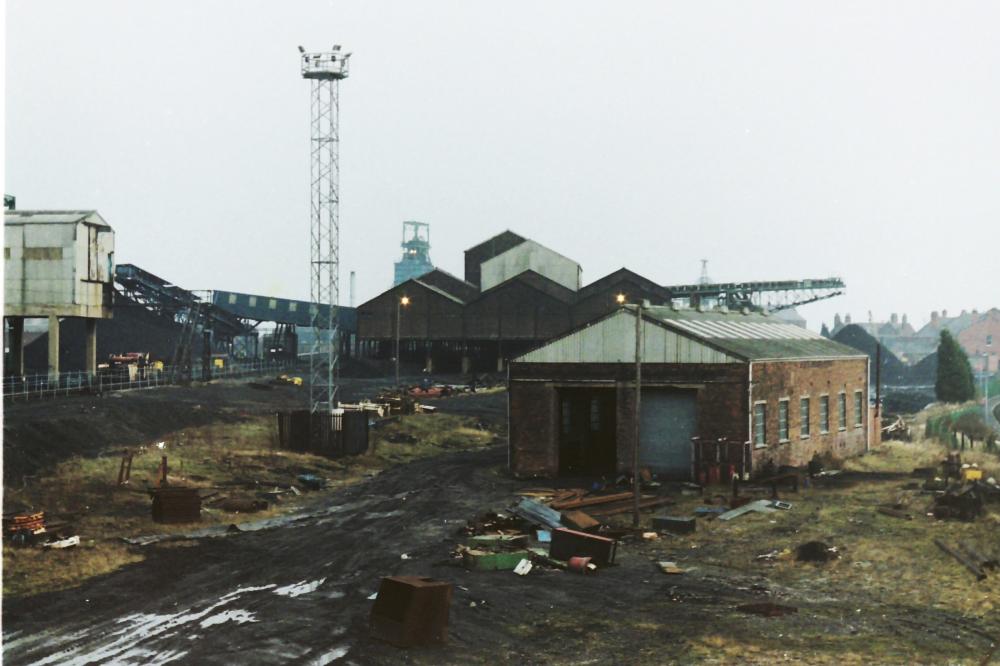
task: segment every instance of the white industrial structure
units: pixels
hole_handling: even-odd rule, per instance
[[[339,81],[347,78],[350,53],[342,53],[340,45],[335,45],[331,51],[307,53],[300,45],[302,77],[312,82],[311,109],[311,302],[318,304],[330,304],[330,309],[316,308],[312,314],[313,340],[310,351],[310,412],[331,413],[337,403],[339,336],[338,324],[339,278]]]
[[[480,267],[481,275],[480,279],[481,289],[485,291],[506,281],[525,271],[531,270],[573,291],[579,291],[581,284],[581,268],[579,264],[564,256],[532,240],[525,240],[514,247],[483,262]]]
[[[49,375],[55,378],[59,373],[59,317],[78,317],[87,319],[86,369],[90,375],[96,374],[96,320],[112,318],[112,285],[114,277],[114,231],[96,211],[42,211],[16,210],[5,212],[4,249],[5,266],[4,315],[10,326],[10,364],[7,374],[24,375],[23,334],[25,318],[48,317]]]

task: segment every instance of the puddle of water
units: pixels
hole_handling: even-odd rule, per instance
[[[202,620],[199,625],[204,628],[229,622],[234,622],[238,624],[243,624],[249,622],[257,622],[254,613],[245,610],[237,609],[232,610],[225,610]]]
[[[402,510],[392,510],[394,511],[378,512],[372,512],[365,514],[364,519],[375,520],[398,516],[404,513]]]
[[[325,577],[318,580],[308,582],[304,580],[297,583],[275,589],[272,591],[276,594],[293,598],[313,592],[321,586],[326,581]]]
[[[345,645],[336,647],[314,658],[308,662],[309,666],[326,666],[334,661],[342,658],[347,655],[351,647]]]
[[[211,626],[230,621],[240,623],[256,621],[251,613],[242,610],[216,611],[237,600],[244,594],[275,588],[274,583],[262,586],[241,587],[221,597],[201,610],[186,609],[176,613],[160,614],[137,613],[124,616],[113,623],[121,628],[105,632],[87,631],[78,642],[73,636],[65,636],[49,641],[50,645],[68,645],[65,649],[33,663],[39,666],[54,664],[70,666],[83,666],[96,663],[143,664],[164,664],[184,656],[187,651],[168,651],[160,652],[140,645],[154,643],[173,636],[186,625],[199,622],[202,627]],[[97,634],[96,640],[87,641],[86,636],[93,632]],[[132,657],[142,657],[137,661],[132,661]]]

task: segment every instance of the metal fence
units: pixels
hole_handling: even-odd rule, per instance
[[[203,368],[197,363],[194,367],[179,369],[168,366],[160,369],[149,366],[144,368],[126,367],[92,375],[84,371],[60,373],[57,379],[45,374],[37,374],[22,376],[10,376],[3,379],[3,401],[28,400],[91,393],[98,393],[181,384],[190,381],[202,381],[206,379],[234,379],[244,377],[275,375],[292,372],[300,366],[291,361],[279,362],[257,360],[245,362],[229,362],[223,367],[211,367],[209,378],[203,375]]]

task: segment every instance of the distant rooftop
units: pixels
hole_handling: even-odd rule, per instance
[[[5,224],[37,224],[41,223],[62,224],[73,224],[83,222],[99,226],[110,228],[109,224],[104,220],[96,210],[9,210],[5,213]]]

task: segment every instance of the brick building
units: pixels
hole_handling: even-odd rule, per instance
[[[651,305],[642,309],[642,382],[640,465],[666,478],[688,478],[719,461],[723,478],[729,470],[748,475],[768,464],[802,466],[817,452],[843,457],[863,453],[874,443],[869,404],[868,357],[858,351],[767,315],[723,310],[703,311]],[[634,436],[635,362],[635,309],[620,308],[512,360],[509,369],[509,457],[511,469],[519,476],[610,475],[630,469]]]
[[[985,370],[991,374],[996,373],[1000,367],[1000,321],[1000,309],[994,308],[982,314],[976,313],[969,325],[955,335],[957,340],[969,357],[972,366],[975,372],[980,373]]]

